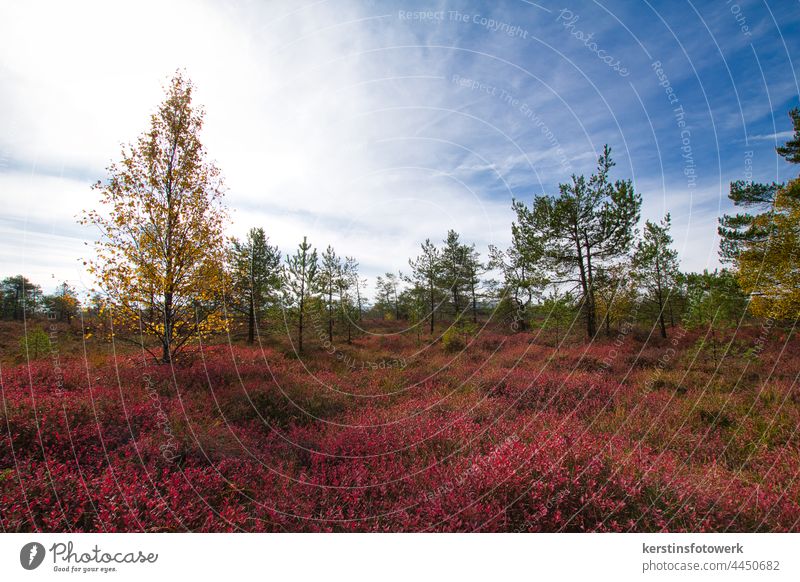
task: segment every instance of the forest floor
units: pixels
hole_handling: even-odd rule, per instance
[[[553,332],[505,333],[485,327],[468,338],[464,350],[446,351],[440,341],[401,332],[401,325],[381,322],[351,344],[337,338],[327,350],[315,344],[298,359],[288,342],[272,339],[254,347],[224,341],[198,350],[173,366],[156,364],[131,348],[114,347],[95,338],[84,345],[82,329],[63,325],[54,327],[52,349],[34,362],[21,361],[11,323],[0,328],[0,389],[0,529],[8,531],[800,531],[800,343],[783,329],[755,326],[725,331],[671,329],[666,341],[639,329],[615,330],[589,344],[575,336],[559,348]]]

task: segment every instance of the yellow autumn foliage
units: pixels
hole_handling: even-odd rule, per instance
[[[89,270],[97,279],[105,295],[104,312],[111,317],[115,336],[126,337],[150,350],[154,342],[161,349],[150,353],[167,363],[191,341],[227,329],[219,308],[224,282],[224,228],[228,215],[221,201],[223,192],[219,169],[207,161],[199,136],[203,123],[203,111],[192,106],[193,84],[178,73],[168,85],[166,99],[151,118],[151,127],[133,144],[123,149],[121,162],[110,165],[107,182],[95,184],[101,195],[100,208],[84,212],[82,223],[97,226],[101,236],[95,247],[97,257],[87,262]]]
[[[777,192],[772,212],[759,215],[756,219],[761,227],[770,227],[771,235],[766,242],[752,245],[742,252],[738,261],[737,279],[741,287],[751,297],[750,308],[754,316],[778,319],[788,319],[800,316],[800,226],[800,179],[795,179]]]

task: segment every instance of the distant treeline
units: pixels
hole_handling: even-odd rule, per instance
[[[73,318],[77,316],[80,305],[74,288],[64,281],[53,294],[47,295],[43,294],[41,286],[32,282],[26,277],[20,274],[3,279],[0,283],[0,317],[5,320],[21,321],[27,318],[33,318],[39,316],[44,316],[69,323]]]

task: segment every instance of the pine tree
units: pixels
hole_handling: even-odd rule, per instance
[[[778,193],[785,189],[785,184],[775,182],[769,183],[756,183],[739,180],[731,183],[729,197],[735,206],[752,211],[730,215],[726,214],[719,219],[718,233],[720,237],[720,257],[723,262],[736,265],[740,253],[748,249],[763,248],[768,242],[775,229],[772,218]],[[794,129],[794,137],[776,150],[787,162],[795,164],[800,163],[800,110],[794,108],[789,113]],[[784,194],[784,206],[790,204],[790,198],[796,199],[800,194],[794,189],[787,189]]]
[[[468,248],[460,242],[460,236],[455,230],[449,230],[441,253],[441,274],[442,286],[449,291],[455,319],[461,317],[462,307],[462,300],[467,292],[467,279],[466,264]]]
[[[340,298],[340,314],[346,326],[347,332],[347,342],[349,345],[352,341],[352,330],[354,320],[360,320],[361,314],[360,287],[362,283],[358,271],[359,265],[356,259],[352,257],[346,257],[342,267],[342,276],[339,282],[340,286],[339,292]]]
[[[337,309],[337,303],[339,299],[334,296],[341,291],[343,272],[343,267],[341,259],[337,256],[333,248],[329,245],[322,255],[322,259],[317,280],[319,287],[324,299],[325,308],[327,312],[327,320],[328,338],[331,343],[333,341],[334,313]]]
[[[544,242],[540,235],[528,228],[527,221],[512,223],[512,244],[505,252],[494,246],[489,247],[489,268],[499,270],[503,276],[503,286],[499,293],[500,305],[501,310],[510,312],[513,330],[522,331],[528,328],[527,313],[534,299],[540,295],[548,280],[544,267]],[[525,210],[522,205],[515,202],[513,207],[518,215]]]
[[[425,289],[429,310],[427,315],[430,319],[430,334],[433,335],[435,324],[435,314],[440,293],[440,280],[442,271],[440,250],[427,238],[421,246],[422,253],[415,259],[409,259],[409,265],[412,270],[412,274],[408,281],[413,284]]]
[[[247,344],[254,344],[257,321],[262,318],[268,306],[277,302],[281,285],[281,254],[277,247],[270,244],[263,228],[251,228],[244,241],[232,239],[229,259],[231,267],[232,285],[232,307],[247,317]]]
[[[800,109],[794,108],[789,112],[789,116],[792,122],[793,130],[794,134],[792,138],[783,145],[776,148],[777,153],[785,159],[789,163],[795,164],[800,163]]]
[[[285,284],[284,289],[284,296],[285,304],[289,312],[295,314],[297,319],[298,353],[302,353],[305,318],[310,306],[310,302],[313,297],[318,269],[318,258],[316,249],[312,249],[305,236],[293,256],[287,258],[284,273]]]
[[[395,320],[400,319],[400,313],[398,297],[398,293],[399,281],[398,276],[393,273],[388,272],[383,276],[376,277],[376,306],[383,314],[386,318],[387,312],[391,314]]]
[[[667,335],[665,320],[665,311],[679,271],[677,251],[671,248],[673,240],[670,234],[671,220],[669,212],[659,224],[646,221],[642,239],[637,245],[633,260],[637,281],[644,288],[644,299],[655,304],[658,314],[658,320],[661,336],[666,339]]]
[[[41,287],[35,284],[22,275],[4,278],[0,284],[0,293],[2,297],[2,314],[5,319],[22,320],[27,316],[31,316],[35,313],[38,299],[42,294]]]
[[[475,249],[475,245],[473,244],[465,247],[464,273],[466,286],[469,296],[472,319],[473,323],[477,323],[478,311],[478,301],[479,289],[481,285],[481,277],[485,271],[485,266],[481,263],[479,254]]]
[[[545,257],[554,270],[554,277],[566,283],[574,283],[580,291],[581,305],[586,325],[587,336],[591,339],[595,337],[597,330],[597,309],[595,297],[595,276],[597,269],[612,263],[627,254],[634,240],[641,207],[641,196],[635,193],[630,180],[610,181],[609,175],[613,165],[610,147],[606,146],[598,160],[597,171],[588,178],[573,175],[570,183],[560,184],[560,194],[556,197],[535,195],[531,209],[516,201],[514,207],[520,228],[533,234],[534,238],[543,244]]]

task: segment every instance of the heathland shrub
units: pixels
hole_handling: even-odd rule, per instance
[[[448,328],[444,333],[442,337],[442,344],[445,350],[450,353],[456,352],[464,349],[465,345],[462,335],[455,325]]]
[[[442,337],[442,343],[446,352],[451,353],[463,350],[468,344],[470,339],[474,334],[476,330],[476,325],[463,319],[459,318],[446,330]]]
[[[140,365],[140,358],[117,357],[92,368],[88,378],[83,360],[63,357],[57,370],[49,358],[4,369],[0,409],[0,468],[0,513],[1,531],[797,531],[800,495],[798,437],[800,401],[794,381],[800,370],[800,347],[766,348],[750,367],[764,376],[776,369],[767,387],[718,393],[707,390],[709,379],[737,380],[739,374],[730,365],[698,375],[687,374],[683,362],[694,338],[677,347],[669,368],[657,377],[651,368],[631,368],[641,344],[582,346],[555,347],[532,334],[478,335],[475,342],[458,326],[450,335],[465,344],[465,354],[456,358],[437,350],[410,360],[408,368],[343,367],[335,358],[315,357],[312,369],[271,349],[233,347],[203,349],[203,357],[173,367]],[[358,356],[375,362],[388,355],[379,337],[359,338]],[[587,356],[609,364],[608,372],[587,371],[578,364]],[[414,348],[414,337],[400,339],[399,349]]]
[[[20,338],[19,345],[19,351],[20,355],[23,360],[33,360],[41,358],[50,351],[51,347],[50,339],[46,332],[37,327]]]

